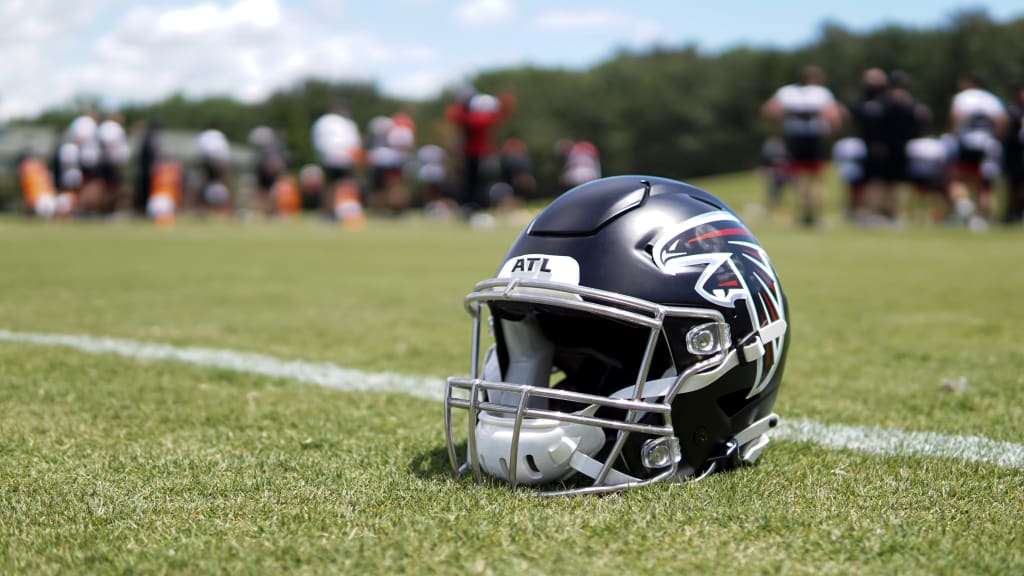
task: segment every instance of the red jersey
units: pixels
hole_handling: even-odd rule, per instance
[[[496,98],[485,95],[477,95],[472,98],[485,97],[498,104],[491,109],[474,109],[471,99],[470,105],[462,104],[454,104],[449,106],[446,112],[448,120],[461,126],[464,132],[463,150],[466,155],[479,157],[493,153],[494,147],[491,137],[492,129],[506,117],[515,104],[510,95],[504,94]]]

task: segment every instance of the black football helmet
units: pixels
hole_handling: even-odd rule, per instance
[[[681,182],[648,176],[617,176],[588,182],[563,194],[537,215],[511,246],[495,278],[478,283],[464,301],[474,320],[471,377],[447,379],[444,420],[452,468],[480,480],[484,474],[510,483],[551,488],[541,494],[605,492],[672,479],[696,477],[756,461],[770,440],[765,433],[779,422],[772,409],[782,377],[789,336],[786,300],[769,257],[739,217],[714,195]],[[452,409],[469,411],[467,461],[459,462],[453,432]],[[488,320],[494,343],[481,355],[484,323]]]

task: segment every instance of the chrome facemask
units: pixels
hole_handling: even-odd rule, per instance
[[[720,312],[713,309],[663,306],[646,300],[576,285],[521,278],[498,278],[478,283],[464,301],[473,321],[471,378],[448,378],[445,397],[445,427],[450,463],[458,476],[469,472],[477,482],[486,474],[516,485],[549,485],[579,474],[593,479],[592,485],[537,493],[551,495],[609,492],[658,482],[678,476],[681,451],[672,423],[671,405],[677,395],[698,390],[711,384],[741,361],[741,354],[756,354],[760,342],[754,333],[752,343],[734,347],[729,326]],[[516,379],[530,383],[504,382],[491,352],[481,361],[481,333],[485,303],[510,302],[551,306],[584,312],[648,329],[649,333],[645,352],[634,384],[605,397],[547,387],[547,375],[518,375]],[[685,334],[686,350],[698,360],[680,373],[652,380],[647,379],[658,341],[666,337],[664,323],[667,317],[687,318],[699,322]],[[615,468],[630,434],[636,433],[653,436],[640,449],[643,466],[659,472],[648,478],[638,478]],[[468,410],[467,462],[459,462],[452,427],[452,408]],[[743,432],[765,442],[750,457],[755,459],[768,440],[760,434],[779,420],[772,414]],[[568,401],[584,407],[572,413],[543,408],[547,400]],[[595,416],[599,409],[607,407],[625,412],[621,420]],[[615,430],[614,440],[603,462],[594,457],[607,445],[605,430]],[[542,344],[520,353],[542,356],[549,353]],[[647,415],[655,415],[654,424],[641,422]],[[698,475],[711,472],[703,468]],[[751,341],[748,335],[739,342]]]

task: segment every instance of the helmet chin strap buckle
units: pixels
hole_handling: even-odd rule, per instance
[[[788,323],[783,319],[779,319],[757,329],[751,336],[748,342],[740,347],[744,362],[752,362],[764,356],[766,352],[764,342],[770,342],[784,336],[788,327]]]
[[[718,455],[708,458],[704,466],[694,479],[699,480],[718,470],[725,470],[755,463],[771,440],[766,434],[767,431],[777,426],[780,420],[777,414],[773,413],[752,423],[723,444],[721,450]]]
[[[751,342],[742,346],[741,351],[744,362],[752,362],[764,356],[766,352],[764,345],[760,337],[755,334],[752,338]]]

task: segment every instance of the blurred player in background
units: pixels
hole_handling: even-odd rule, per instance
[[[456,207],[456,203],[446,196],[444,188],[447,180],[447,169],[446,165],[447,155],[444,149],[439,146],[431,144],[420,147],[417,153],[417,179],[421,187],[421,195],[425,213],[428,217],[436,219],[444,219],[450,217]]]
[[[300,204],[301,210],[305,212],[318,211],[323,210],[323,199],[326,192],[326,181],[324,173],[321,167],[316,164],[305,164],[299,171],[298,181],[301,198]]]
[[[536,180],[533,168],[533,162],[526,144],[522,139],[515,137],[509,137],[504,140],[501,146],[499,158],[500,164],[501,180],[510,186],[515,197],[522,199],[531,197],[536,189]]]
[[[950,121],[957,145],[956,162],[952,173],[949,192],[957,216],[977,230],[986,228],[992,211],[991,178],[993,174],[992,160],[996,147],[1000,146],[1000,137],[1007,129],[1008,119],[1003,103],[993,94],[983,88],[983,83],[978,76],[968,76],[961,80],[958,93],[953,97],[950,113]]]
[[[882,211],[884,216],[892,222],[901,221],[904,202],[904,182],[908,180],[907,169],[907,147],[909,142],[923,134],[924,126],[930,121],[931,113],[927,106],[917,101],[909,91],[909,77],[903,70],[893,70],[889,75],[889,84],[885,96],[885,119],[882,136],[886,152],[885,163],[882,167],[882,177],[884,184],[882,200]]]
[[[496,211],[507,215],[522,208],[524,197],[528,194],[532,194],[535,182],[532,171],[532,162],[524,142],[517,138],[506,138],[501,145],[498,156],[498,167],[499,177],[489,188],[488,197],[489,203]]]
[[[593,180],[600,178],[602,174],[602,170],[598,148],[591,142],[584,140],[573,141],[569,140],[562,140],[556,146],[556,151],[563,157],[563,167],[560,179],[563,190],[567,190]]]
[[[1007,188],[1007,200],[1004,222],[1010,224],[1021,223],[1024,219],[1024,82],[1013,86],[1011,103],[1007,106],[1008,118],[1008,125],[1002,139],[1003,151],[1003,158]]]
[[[450,105],[446,111],[446,118],[458,127],[462,133],[463,177],[458,201],[461,208],[468,214],[487,206],[487,197],[480,192],[483,184],[481,175],[484,162],[494,154],[493,131],[515,108],[515,98],[510,92],[503,92],[496,97],[489,94],[477,93],[467,90],[458,101]]]
[[[285,175],[289,160],[289,155],[285,147],[283,139],[278,136],[274,129],[268,126],[258,126],[250,131],[248,140],[254,151],[255,172],[257,188],[253,207],[257,212],[265,214],[278,211],[275,207],[276,202],[272,197],[274,187],[279,178]]]
[[[907,176],[915,191],[915,197],[910,204],[919,206],[911,212],[911,219],[926,223],[942,223],[950,211],[947,189],[950,160],[950,148],[939,138],[932,135],[925,135],[911,140],[906,144]]]
[[[825,76],[817,66],[806,66],[801,70],[799,82],[781,87],[762,107],[764,117],[780,122],[789,157],[788,169],[801,204],[801,223],[806,226],[813,226],[818,222],[822,206],[822,188],[821,175],[827,154],[826,141],[839,127],[841,122],[841,110],[830,90],[822,85]]]
[[[230,215],[232,208],[232,195],[228,184],[230,152],[230,145],[225,135],[215,125],[210,125],[198,135],[196,142],[203,178],[198,191],[197,205],[203,211],[207,210],[219,215]]]
[[[786,168],[788,156],[784,141],[775,135],[766,139],[761,148],[760,159],[758,170],[765,187],[766,208],[771,212],[776,211],[781,206],[784,189],[788,181],[788,174]]]
[[[161,152],[159,135],[160,127],[159,122],[154,119],[145,123],[141,142],[137,156],[135,180],[135,187],[132,199],[132,209],[138,215],[146,214],[150,195],[152,191],[153,173],[154,168],[161,159]]]
[[[879,207],[886,195],[888,180],[886,172],[890,164],[886,127],[888,102],[887,98],[888,78],[886,73],[878,68],[870,68],[863,73],[861,83],[861,93],[858,99],[849,106],[853,127],[865,150],[863,165],[862,181],[853,192],[851,207],[855,220],[863,224],[877,218]]]
[[[314,123],[311,130],[312,143],[324,172],[325,182],[324,191],[321,200],[321,208],[327,216],[334,216],[335,196],[337,188],[353,178],[356,165],[362,160],[362,141],[357,125],[350,117],[347,106],[339,102],[334,105],[331,110],[318,118]]]
[[[869,216],[865,213],[864,198],[864,191],[867,180],[867,176],[865,167],[867,162],[867,146],[861,138],[853,136],[838,139],[832,146],[832,160],[839,177],[846,186],[847,198],[846,216],[848,221],[856,223],[864,223]]]
[[[383,116],[374,117],[368,124],[368,141],[367,162],[371,175],[371,185],[367,197],[367,203],[370,208],[397,215],[407,208],[411,199],[405,180],[405,168],[415,154],[415,128],[411,117],[403,113],[397,113],[391,117]]]
[[[127,208],[123,188],[123,171],[130,158],[131,154],[123,124],[122,115],[115,113],[106,114],[104,119],[97,128],[97,137],[100,149],[99,176],[105,189],[105,193],[112,207]]]
[[[74,147],[66,147],[62,152],[62,160],[65,166],[65,174],[68,183],[73,185],[76,169],[78,176],[76,209],[83,214],[99,214],[108,213],[113,207],[113,202],[102,179],[100,170],[101,150],[97,132],[98,126],[95,112],[89,110],[75,118],[67,128],[66,141]]]

